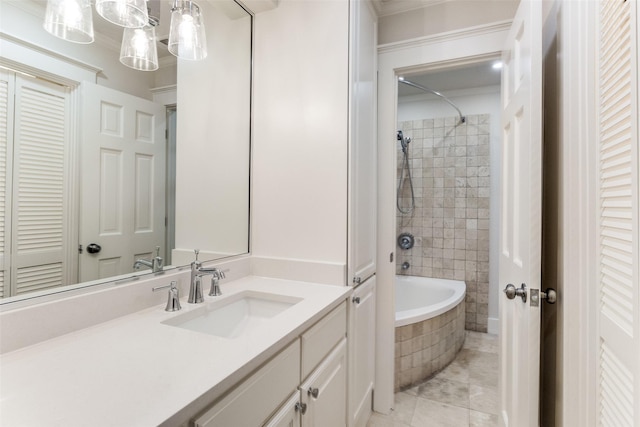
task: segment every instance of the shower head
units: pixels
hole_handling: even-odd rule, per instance
[[[411,138],[409,137],[405,137],[403,136],[403,132],[400,130],[398,130],[397,133],[397,141],[398,139],[401,143],[403,153],[404,151],[405,153],[408,146],[408,145],[411,141]]]

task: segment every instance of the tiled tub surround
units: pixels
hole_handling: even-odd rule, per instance
[[[464,343],[465,335],[465,302],[461,301],[457,306],[442,314],[420,322],[395,328],[395,360],[394,391],[403,390],[418,384],[446,367],[454,358]]]
[[[489,284],[490,156],[489,114],[468,115],[464,124],[459,124],[459,117],[450,117],[400,122],[397,128],[403,131],[404,136],[412,138],[409,148],[409,157],[415,195],[416,209],[410,214],[401,214],[397,211],[397,235],[403,232],[410,232],[416,239],[415,247],[408,250],[397,249],[396,274],[460,280],[466,281],[466,329],[483,332],[487,332]],[[407,180],[402,185],[400,202],[402,207],[410,206],[411,194]],[[403,159],[402,152],[398,142],[398,178]],[[409,262],[410,268],[402,269],[403,262]]]

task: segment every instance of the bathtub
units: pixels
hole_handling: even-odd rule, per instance
[[[413,386],[422,382],[443,369],[453,360],[463,344],[465,335],[465,300],[466,284],[460,281],[409,276],[396,276],[395,367],[395,390],[399,391]]]
[[[466,283],[461,281],[410,276],[396,276],[395,280],[396,288],[396,309],[395,326],[398,327],[423,321],[437,316],[457,306],[465,298]]]

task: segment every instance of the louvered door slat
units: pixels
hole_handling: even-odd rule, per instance
[[[600,213],[599,224],[600,288],[598,294],[599,353],[597,394],[599,425],[616,427],[635,426],[638,418],[638,366],[632,354],[638,350],[638,316],[640,304],[638,286],[638,155],[637,148],[638,126],[637,87],[637,51],[634,19],[636,5],[624,0],[600,1],[599,54],[599,147],[599,195]]]
[[[14,75],[6,72],[0,72],[0,298],[10,294],[10,289],[4,289],[11,284],[4,281],[10,277],[6,274],[5,254],[11,253],[8,245],[10,241],[10,232],[7,236],[7,225],[10,220],[10,200],[7,200],[7,195],[6,188],[11,185],[11,180],[7,179],[7,175],[10,171],[7,164],[9,141],[13,140],[12,130],[13,128],[12,107],[10,107],[10,101],[12,104]]]
[[[69,107],[68,94],[65,88],[44,82],[18,79],[16,94],[16,110],[14,150],[13,245],[13,271],[16,294],[46,289],[64,284],[65,271],[63,261],[66,248],[65,231],[68,211],[66,191],[65,162],[69,123],[68,114]]]

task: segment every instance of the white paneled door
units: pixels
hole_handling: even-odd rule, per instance
[[[133,264],[136,259],[153,257],[156,246],[165,248],[165,172],[166,168],[165,107],[153,102],[90,83],[82,83],[82,135],[80,143],[81,164],[80,168],[81,184],[80,243],[83,249],[80,259],[79,281],[86,281],[133,272]],[[91,244],[96,249],[100,247],[99,252],[91,253]]]
[[[520,4],[509,34],[507,47],[503,53],[502,100],[502,171],[499,276],[499,283],[504,288],[512,284],[512,298],[508,298],[506,293],[500,297],[500,425],[512,427],[539,426],[540,307],[532,303],[532,290],[540,290],[541,280],[541,203],[542,113],[541,2],[534,0],[523,0]]]

